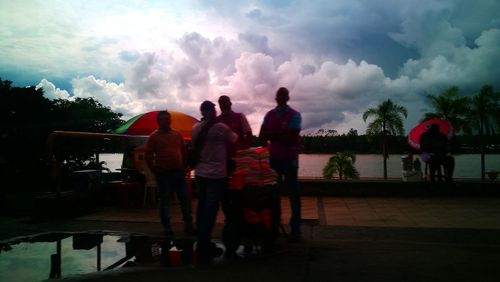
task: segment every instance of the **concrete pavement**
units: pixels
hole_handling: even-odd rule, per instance
[[[303,228],[304,242],[297,244],[287,243],[284,238],[278,238],[276,253],[235,261],[228,261],[221,264],[171,268],[144,265],[116,271],[109,271],[63,279],[70,281],[264,281],[500,281],[500,198],[436,197],[419,198],[369,197],[319,197],[309,196],[303,198]],[[103,209],[72,219],[35,219],[28,217],[0,217],[1,225],[0,240],[6,240],[13,237],[52,231],[72,231],[107,230],[144,233],[156,236],[162,233],[155,207],[137,209]],[[181,232],[179,208],[172,206],[174,231]],[[289,218],[288,200],[282,198],[283,221]],[[218,225],[213,234],[219,238],[223,218],[219,216]]]

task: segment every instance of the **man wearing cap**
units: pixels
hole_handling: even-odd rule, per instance
[[[216,217],[219,207],[224,195],[224,190],[227,185],[227,170],[228,148],[227,144],[234,144],[238,139],[238,135],[232,131],[229,127],[222,123],[216,123],[216,115],[215,104],[209,101],[204,101],[200,108],[202,116],[202,121],[194,125],[192,132],[193,140],[193,144],[198,144],[200,153],[199,160],[195,167],[195,171],[196,183],[198,187],[197,232],[198,241],[197,246],[198,261],[203,262],[208,262],[212,258],[218,255],[216,249],[211,241],[211,234],[215,223]]]
[[[284,183],[288,190],[292,214],[290,219],[291,235],[290,240],[293,242],[300,240],[301,236],[300,223],[301,225],[301,207],[300,192],[298,184],[298,166],[299,144],[299,135],[301,128],[301,114],[287,105],[289,98],[289,92],[287,88],[282,87],[277,90],[275,98],[278,106],[266,114],[261,128],[259,136],[262,140],[270,143],[270,157],[271,167],[278,173],[278,183],[281,184],[284,177]]]
[[[160,207],[159,209],[161,222],[163,226],[165,235],[169,237],[173,236],[173,232],[171,227],[168,201],[170,192],[175,192],[180,202],[183,217],[185,233],[190,234],[194,232],[192,220],[191,203],[187,191],[187,187],[185,178],[186,162],[186,147],[182,136],[178,131],[171,129],[171,117],[169,111],[160,111],[157,116],[157,121],[159,128],[151,134],[147,141],[145,149],[145,160],[150,170],[154,173],[160,193]]]

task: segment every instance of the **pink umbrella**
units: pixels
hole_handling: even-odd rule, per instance
[[[418,125],[410,131],[407,142],[410,147],[417,150],[420,150],[420,137],[423,133],[427,131],[432,124],[439,124],[440,132],[444,134],[448,137],[448,140],[452,139],[455,135],[455,131],[453,127],[449,121],[438,119],[431,119],[433,120],[428,120]]]

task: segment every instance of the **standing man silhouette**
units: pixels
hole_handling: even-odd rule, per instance
[[[284,183],[288,190],[292,214],[290,221],[291,234],[290,239],[292,243],[301,240],[301,207],[300,190],[298,184],[298,166],[299,144],[299,135],[301,128],[301,114],[286,104],[290,100],[288,88],[282,87],[277,90],[275,98],[277,106],[266,114],[261,128],[259,136],[262,140],[270,143],[270,157],[271,167],[278,173],[278,184]]]
[[[211,240],[212,231],[215,224],[216,218],[220,203],[222,202],[227,184],[227,162],[228,148],[227,144],[234,144],[238,138],[237,134],[231,131],[225,124],[216,122],[216,115],[215,104],[209,101],[205,101],[200,105],[200,110],[203,118],[201,122],[194,125],[192,130],[193,142],[200,145],[200,152],[199,161],[195,167],[195,175],[198,188],[197,227],[197,254],[198,262],[204,263],[208,262],[214,257],[220,255],[218,249]]]
[[[182,136],[178,131],[171,129],[171,117],[169,111],[160,111],[157,116],[157,121],[159,128],[151,134],[147,141],[145,149],[145,160],[150,170],[154,173],[160,193],[160,216],[165,235],[170,238],[174,235],[171,227],[168,201],[170,192],[175,192],[181,204],[181,209],[183,217],[185,234],[193,234],[194,230],[192,220],[191,203],[187,191],[187,186],[185,178],[185,173],[187,165],[186,156],[186,147]]]
[[[244,114],[234,112],[232,109],[232,104],[230,98],[225,95],[219,97],[218,102],[221,112],[221,114],[217,116],[216,120],[228,126],[239,137],[236,143],[228,145],[228,177],[230,176],[236,167],[234,159],[237,150],[246,149],[250,147],[252,138],[252,130]],[[242,217],[241,210],[241,195],[240,191],[235,191],[228,189],[226,189],[222,206],[225,217],[225,224],[222,235],[224,244],[226,248],[225,256],[228,258],[236,257],[236,251],[240,244],[240,234]]]

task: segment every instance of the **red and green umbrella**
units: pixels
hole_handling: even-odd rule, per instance
[[[158,128],[157,119],[157,115],[159,111],[152,111],[146,113],[135,116],[130,119],[117,129],[112,132],[115,133],[120,134],[137,135],[149,135]],[[193,125],[199,121],[197,119],[189,115],[180,112],[170,111],[171,119],[171,127],[176,130],[180,132],[185,139],[190,140],[191,138],[191,132]]]

